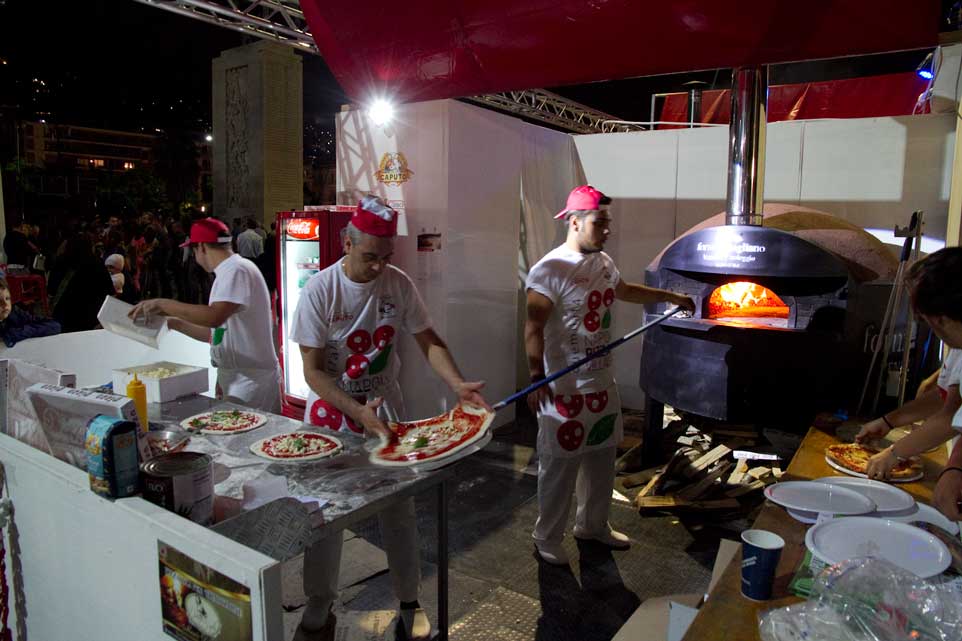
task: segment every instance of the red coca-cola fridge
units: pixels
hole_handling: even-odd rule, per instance
[[[278,212],[276,221],[278,314],[280,320],[278,334],[278,356],[281,364],[283,386],[282,413],[286,416],[302,420],[309,389],[303,375],[302,361],[298,345],[289,340],[292,317],[298,302],[300,291],[312,276],[338,260],[343,254],[341,232],[350,220],[354,207],[346,206],[323,206],[319,207],[308,207],[303,211]]]

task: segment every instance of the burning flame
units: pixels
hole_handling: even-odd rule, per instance
[[[783,301],[772,291],[758,284],[744,281],[737,281],[718,287],[712,294],[709,300],[709,318],[742,317],[765,317],[788,318],[789,310]]]

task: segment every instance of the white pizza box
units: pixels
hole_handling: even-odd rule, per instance
[[[94,416],[103,415],[131,421],[138,421],[134,401],[128,397],[102,393],[91,390],[76,389],[50,384],[38,383],[29,387],[26,391],[53,455],[58,458],[86,471],[85,437],[88,423]]]
[[[145,323],[142,319],[135,322],[127,316],[133,306],[112,296],[107,296],[97,316],[98,320],[103,328],[111,332],[149,346],[156,349],[167,330],[167,319],[160,315],[149,318]]]
[[[145,384],[147,401],[153,403],[162,403],[193,394],[201,394],[209,390],[208,368],[163,361],[143,365],[133,366],[113,370],[112,379],[114,392],[118,394],[125,394],[127,385],[133,378],[133,374],[137,373],[139,380]],[[143,375],[159,368],[175,370],[176,374],[163,378],[155,378]]]
[[[76,387],[76,375],[22,360],[21,359],[0,359],[0,389],[6,393],[0,394],[0,419],[4,420],[0,428],[3,432],[33,447],[50,454],[50,448],[38,422],[25,391],[30,386],[37,383],[49,383],[66,387]]]

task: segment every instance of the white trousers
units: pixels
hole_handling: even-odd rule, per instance
[[[421,578],[415,505],[412,497],[383,510],[378,516],[382,539],[396,597],[401,601],[416,601],[419,597]],[[321,540],[306,550],[304,555],[303,584],[305,594],[323,607],[324,602],[329,607],[335,602],[338,596],[339,570],[343,540],[343,531]]]
[[[537,543],[560,544],[564,537],[566,523],[569,514],[572,490],[576,493],[577,501],[575,527],[579,535],[588,537],[602,534],[607,531],[609,510],[614,482],[615,447],[591,451],[572,457],[553,457],[549,452],[539,451],[538,491],[539,515],[532,535]]]

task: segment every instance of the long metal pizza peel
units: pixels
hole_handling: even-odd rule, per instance
[[[516,401],[523,399],[529,394],[580,367],[594,359],[604,355],[640,334],[655,326],[682,311],[682,307],[675,307],[673,310],[649,322],[570,365],[546,377],[511,395],[494,405],[493,409],[497,411]]]

